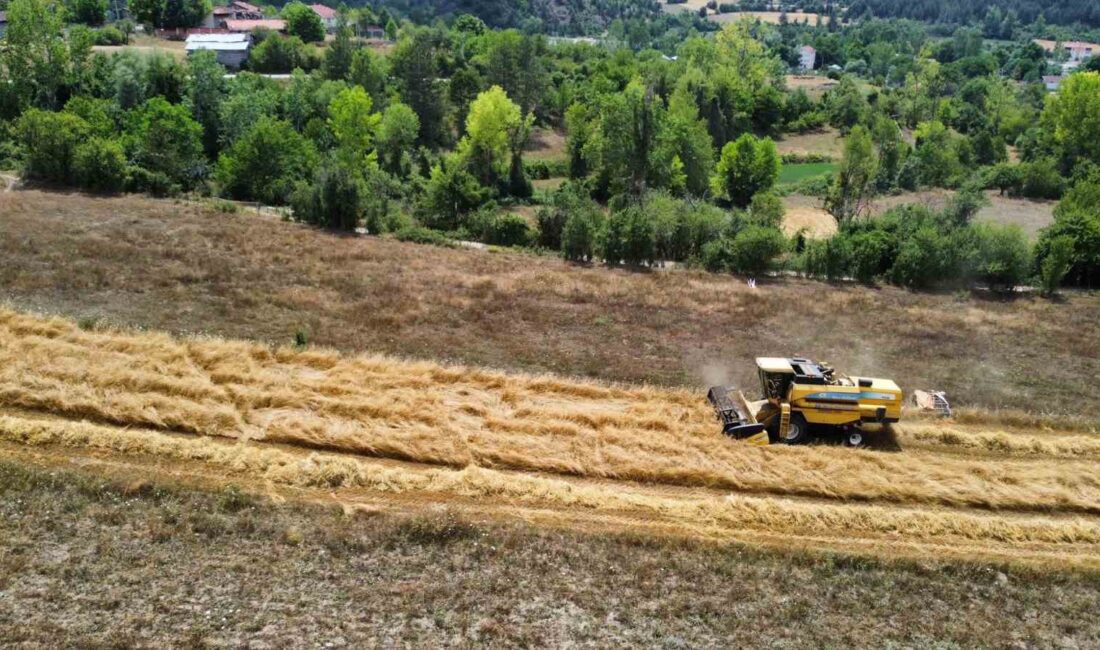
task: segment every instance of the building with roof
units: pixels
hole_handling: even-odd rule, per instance
[[[244,33],[222,33],[218,34],[192,34],[187,37],[185,47],[188,57],[199,51],[214,51],[218,62],[229,69],[238,69],[247,61],[252,44],[251,35]]]
[[[256,19],[254,20],[229,20],[225,21],[225,29],[230,32],[247,34],[257,30],[263,29],[278,32],[286,32],[286,21],[279,19]]]
[[[338,26],[339,18],[336,10],[323,4],[311,4],[309,6],[320,18],[327,32],[334,32]]]
[[[799,48],[799,67],[803,70],[813,70],[816,63],[816,49],[809,45],[805,45]]]
[[[6,32],[8,21],[6,12],[0,10],[0,38],[3,38]]]
[[[1061,75],[1046,75],[1041,78],[1045,87],[1049,91],[1055,92],[1059,90],[1061,84],[1065,77]]]
[[[225,29],[227,21],[258,20],[265,18],[261,8],[249,3],[238,0],[234,0],[223,6],[215,6],[202,22],[201,27],[208,29]]]

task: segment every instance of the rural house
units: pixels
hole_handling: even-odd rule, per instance
[[[800,59],[799,66],[801,69],[809,71],[814,69],[816,62],[816,49],[808,45],[804,45],[799,50]]]
[[[334,32],[338,24],[338,14],[336,10],[321,4],[313,4],[309,6],[320,18],[327,32]]]
[[[222,33],[220,34],[192,34],[187,37],[185,49],[189,56],[198,51],[209,50],[214,51],[218,62],[229,69],[239,69],[247,59],[252,43],[250,35],[243,33]]]
[[[235,0],[226,5],[214,7],[204,20],[201,26],[207,29],[225,29],[227,21],[259,20],[264,18],[263,12],[259,7],[240,0]]]
[[[385,40],[386,38],[384,27],[380,25],[367,25],[363,30],[363,36],[368,39],[373,40]]]
[[[1046,75],[1041,78],[1047,91],[1056,91],[1059,89],[1064,77],[1061,75]]]
[[[225,21],[224,28],[230,32],[236,33],[247,34],[259,29],[264,29],[279,32],[286,32],[286,21],[279,19],[248,19],[246,20],[229,20]]]

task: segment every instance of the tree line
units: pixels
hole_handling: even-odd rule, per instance
[[[165,54],[93,53],[91,30],[67,24],[51,0],[12,0],[0,84],[0,152],[33,180],[102,192],[197,193],[290,206],[298,219],[326,227],[438,242],[457,238],[556,250],[569,259],[645,266],[673,260],[714,270],[757,274],[781,267],[815,276],[892,282],[916,288],[971,280],[1005,288],[1044,274],[1087,286],[1097,281],[1097,204],[1089,202],[1100,156],[1100,135],[1095,126],[1100,76],[1087,72],[1072,76],[1057,96],[1048,96],[1035,78],[1047,63],[1027,40],[989,49],[965,27],[949,39],[933,42],[913,22],[873,21],[845,28],[731,22],[714,35],[692,34],[680,42],[673,57],[655,49],[548,43],[541,35],[494,29],[470,14],[430,26],[403,25],[393,50],[383,56],[356,38],[346,19],[308,72],[297,65],[286,82],[245,72],[230,79],[209,51],[180,62]],[[779,188],[782,161],[773,138],[829,127],[845,135],[845,149],[835,174]],[[972,223],[985,189],[1025,196],[1063,198],[1054,224],[1033,248],[1018,230]],[[815,194],[836,218],[841,232],[827,241],[784,236],[781,191]],[[799,43],[820,43],[840,68],[835,86],[818,99],[786,87],[784,74]],[[924,187],[958,189],[956,204],[942,214],[903,209],[872,220],[867,209],[873,196]],[[560,160],[535,164],[524,155],[535,127],[565,130],[565,152]],[[569,180],[558,190],[536,192],[530,179],[551,168]],[[506,209],[521,202],[541,205],[535,225]],[[298,38],[267,34],[261,46]]]

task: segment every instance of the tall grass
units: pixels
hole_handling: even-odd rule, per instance
[[[268,347],[244,342],[202,338],[175,339],[166,335],[123,331],[85,331],[68,321],[0,311],[0,405],[124,425],[261,441],[455,467],[479,466],[727,489],[745,492],[920,505],[928,504],[1028,511],[1100,513],[1100,478],[1092,461],[1051,457],[1043,449],[1019,458],[964,457],[925,449],[892,454],[827,447],[752,447],[722,437],[702,396],[689,391],[606,384],[549,376],[517,375],[368,355],[344,356],[331,351]]]

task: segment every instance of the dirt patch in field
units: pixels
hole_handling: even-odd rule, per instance
[[[800,195],[787,195],[783,200],[786,211],[783,223],[783,230],[788,236],[792,236],[799,231],[805,229],[805,233],[808,237],[817,238],[829,237],[837,232],[837,224],[835,218],[823,209],[819,198]]]
[[[567,137],[565,131],[545,128],[537,128],[532,132],[531,137],[524,151],[524,157],[528,160],[550,160],[563,159],[566,155]]]
[[[786,134],[776,141],[777,150],[781,155],[788,154],[804,155],[813,154],[825,155],[839,161],[843,153],[844,139],[836,129],[829,127],[821,130],[802,134]]]

